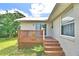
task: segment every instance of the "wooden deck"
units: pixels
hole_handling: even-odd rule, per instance
[[[45,37],[44,34],[43,30],[19,30],[18,33],[18,47],[21,48],[25,47],[23,48],[27,47],[31,47],[38,44],[43,44],[44,48],[44,51],[46,55],[53,56],[64,56],[65,55],[63,50],[62,47],[61,47],[59,42],[55,39],[51,37]]]
[[[43,42],[43,30],[19,30],[18,33],[18,46],[19,48],[28,47],[32,47],[34,45],[38,44],[42,44]]]

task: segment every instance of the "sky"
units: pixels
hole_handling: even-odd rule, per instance
[[[25,14],[26,14],[26,17],[48,17],[53,9],[55,5],[55,3],[53,4],[54,3],[49,3],[45,2],[47,3],[0,3],[0,11],[1,13],[3,9],[4,11],[7,10],[8,10],[12,12],[14,9],[15,11],[15,9],[20,11]],[[12,10],[12,11],[11,11],[11,10]]]
[[[31,14],[29,10],[31,8],[30,4],[31,5],[30,3],[0,3],[0,10],[8,10],[17,9],[22,11],[30,16]]]
[[[71,0],[73,1],[69,0],[1,0],[0,3],[0,13],[3,13],[4,13],[4,11],[2,12],[1,9],[3,10],[7,10],[6,9],[8,10],[11,12],[15,10],[15,9],[19,11],[25,15],[27,17],[48,17],[53,9],[56,3],[72,3],[70,2],[74,3],[78,3],[79,0],[78,1],[76,0]],[[9,10],[9,9],[13,9],[11,10]]]

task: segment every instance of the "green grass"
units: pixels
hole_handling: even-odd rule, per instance
[[[0,39],[0,56],[35,56],[37,54],[33,52],[31,48],[18,49],[17,44],[17,38],[7,39],[3,38],[5,39],[1,38]]]

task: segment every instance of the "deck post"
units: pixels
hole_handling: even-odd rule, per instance
[[[46,29],[42,28],[43,32],[43,40],[45,40],[45,30]]]

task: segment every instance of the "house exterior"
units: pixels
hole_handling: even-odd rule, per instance
[[[18,39],[19,37],[18,41],[19,43],[18,44],[20,48],[27,46],[25,47],[31,47],[37,44],[42,44],[43,43],[44,35],[48,36],[46,35],[48,35],[47,30],[45,30],[45,34],[44,31],[42,28],[46,28],[44,29],[48,28],[46,27],[47,25],[47,20],[46,19],[48,18],[38,18],[40,17],[32,18],[28,18],[24,17],[26,18],[15,19],[18,21],[20,21],[20,29],[18,31]],[[41,19],[41,20],[40,21],[40,19]]]
[[[45,28],[46,30],[46,34],[44,35],[48,36],[47,27],[48,23],[47,25],[47,18],[38,18],[40,17],[32,18],[28,18],[24,17],[26,18],[15,19],[18,21],[20,21],[21,25],[20,23],[20,30],[40,30],[44,27],[43,26],[47,28]]]
[[[52,12],[49,18],[49,25],[50,27],[48,28],[51,29],[50,31],[50,36],[56,38],[60,43],[66,55],[72,56],[70,55],[76,55],[77,56],[78,55],[79,57],[79,44],[78,46],[79,40],[79,26],[78,28],[79,24],[79,12],[78,14],[79,10],[79,3],[72,3],[74,4],[68,3],[57,3],[55,6],[55,7]],[[51,28],[51,24],[53,27],[52,29]]]
[[[21,26],[20,30],[41,30],[43,24],[44,25],[46,26],[44,27],[42,28],[44,28],[44,32],[42,32],[44,36],[42,37],[49,37],[47,36],[52,37],[56,39],[60,42],[61,46],[63,49],[65,53],[65,55],[70,56],[79,56],[79,44],[78,46],[79,42],[79,26],[78,28],[79,22],[79,4],[77,3],[57,3],[51,13],[48,19],[49,20],[46,20],[42,19],[44,20],[37,19],[39,20],[32,19],[34,20],[30,20],[28,19],[27,21],[22,19],[18,19],[20,22],[21,20]]]

